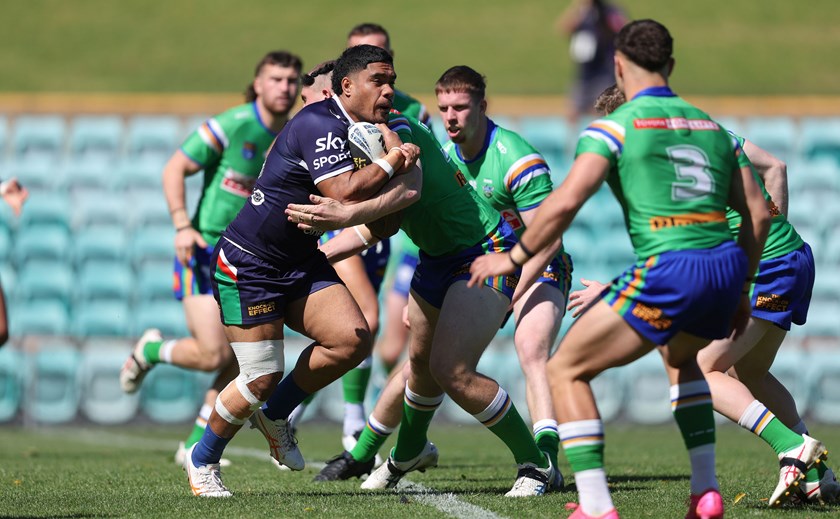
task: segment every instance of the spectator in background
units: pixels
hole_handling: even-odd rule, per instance
[[[614,69],[613,58],[615,50],[614,39],[619,30],[628,22],[622,10],[605,0],[573,0],[557,20],[556,25],[557,29],[570,37],[570,54],[577,67],[575,83],[572,88],[571,99],[572,103],[571,110],[573,123],[582,115],[595,115],[593,105],[599,94],[614,82]]]
[[[16,178],[0,182],[0,195],[12,209],[16,217],[20,215],[23,205],[28,196],[28,191],[22,186],[18,182]],[[8,340],[9,334],[5,297],[2,285],[0,285],[0,347]]]

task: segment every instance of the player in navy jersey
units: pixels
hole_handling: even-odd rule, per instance
[[[403,208],[415,200],[420,178],[415,164],[418,154],[417,146],[405,145],[385,126],[381,126],[388,154],[370,165],[356,171],[347,141],[348,126],[354,122],[385,123],[392,106],[395,75],[390,54],[374,46],[359,46],[346,50],[337,62],[333,78],[334,97],[305,107],[287,124],[272,147],[249,200],[223,234],[214,251],[213,289],[229,340],[239,363],[240,375],[220,393],[201,441],[188,452],[185,465],[194,495],[225,498],[231,494],[222,482],[218,463],[225,446],[247,420],[268,439],[272,458],[296,471],[305,465],[286,420],[291,410],[313,392],[319,390],[355,366],[370,354],[372,338],[362,312],[318,247],[319,232],[303,232],[283,214],[288,203],[307,203],[310,195],[318,193],[347,202],[357,202],[375,195],[404,201]],[[284,324],[316,341],[302,352],[294,369],[282,381]],[[405,173],[389,182],[395,173]]]

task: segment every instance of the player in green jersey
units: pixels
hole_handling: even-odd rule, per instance
[[[420,249],[420,260],[412,282],[408,313],[412,331],[409,349],[410,366],[404,390],[402,420],[396,445],[387,461],[361,485],[366,489],[393,488],[407,472],[437,466],[437,448],[427,440],[427,431],[434,413],[446,394],[485,425],[507,445],[519,466],[516,483],[506,496],[515,497],[544,494],[554,477],[554,469],[549,456],[542,452],[504,389],[493,380],[475,371],[480,357],[502,323],[516,285],[517,277],[492,277],[483,289],[472,292],[466,286],[470,263],[477,257],[506,250],[513,244],[514,232],[494,209],[480,199],[460,172],[443,152],[428,128],[400,114],[393,114],[388,124],[405,141],[420,146],[421,154],[417,164],[423,169],[423,185],[421,199],[402,212],[401,227]],[[393,211],[376,199],[345,206],[329,198],[310,197],[316,205],[290,204],[287,213],[291,222],[318,221],[317,225],[298,223],[302,230],[328,230],[355,225],[376,219]],[[357,229],[347,229],[320,247],[331,261],[337,261],[375,243],[376,239],[364,225]],[[398,415],[395,423],[382,423],[370,420],[358,444],[365,442],[369,433],[390,434],[400,422]],[[351,464],[350,453],[345,452],[330,463],[342,460]],[[395,377],[383,392],[388,392],[393,384],[401,385],[401,380]],[[372,458],[364,469],[371,470]]]
[[[710,391],[696,360],[696,353],[711,340],[729,336],[733,322],[736,336],[742,334],[750,313],[748,272],[755,272],[769,225],[766,205],[748,163],[730,137],[704,113],[673,94],[667,85],[673,65],[673,40],[665,27],[652,20],[640,20],[623,27],[616,40],[615,68],[617,85],[630,101],[609,116],[594,122],[580,136],[575,162],[562,185],[542,204],[535,220],[509,254],[476,259],[472,267],[472,284],[482,281],[486,276],[512,271],[562,234],[586,199],[606,180],[622,206],[629,234],[639,261],[621,275],[568,332],[547,367],[564,450],[575,474],[580,503],[572,518],[618,517],[607,487],[603,461],[604,432],[589,382],[602,371],[635,360],[660,345],[670,369],[672,410],[690,455],[692,503],[687,517],[723,517],[723,506],[714,469],[714,422]],[[736,246],[724,215],[728,205],[744,216]],[[816,452],[811,452],[806,463],[813,463]]]
[[[391,46],[390,37],[387,31],[383,26],[373,23],[363,23],[353,27],[348,34],[347,43],[347,47],[350,47],[363,44],[373,45],[385,49],[393,56],[394,52]],[[425,106],[419,101],[402,91],[395,89],[395,93],[393,101],[393,109],[411,117],[421,122],[427,126],[430,126],[430,116]]]
[[[158,363],[168,363],[185,368],[206,371],[221,371],[206,395],[192,432],[176,455],[176,463],[183,463],[183,452],[200,439],[219,391],[237,376],[238,368],[221,322],[210,284],[210,258],[221,233],[243,206],[261,169],[266,154],[276,136],[286,123],[297,98],[301,65],[300,57],[286,51],[271,51],[257,63],[254,79],[245,92],[246,102],[208,119],[187,137],[180,149],[175,152],[163,169],[163,188],[176,232],[174,293],[183,304],[190,337],[164,341],[159,331],[151,329],[144,333],[120,372],[123,391],[132,393],[138,390],[146,374]],[[203,191],[195,214],[190,219],[185,206],[185,177],[204,171]]]
[[[787,220],[787,176],[785,164],[750,141],[733,134],[756,169],[757,178],[772,217],[771,225],[751,293],[753,312],[744,334],[736,340],[729,338],[714,341],[698,353],[698,362],[711,389],[715,410],[762,438],[780,455],[792,446],[802,445],[801,434],[809,433],[797,410],[790,392],[768,371],[792,322],[804,323],[814,277],[814,264],[810,249]],[[792,474],[784,466],[780,483],[769,501],[770,506],[776,506],[789,499],[826,503],[835,502],[840,494],[840,487],[832,470],[822,462],[807,472],[805,482],[796,493],[787,491]],[[569,309],[576,309],[573,316],[579,315],[608,285],[586,280],[586,289],[572,293]],[[616,86],[606,89],[596,102],[596,111],[604,115],[611,113],[626,101]],[[731,232],[736,236],[741,223],[741,215],[730,209],[727,213]],[[730,369],[734,376],[726,374]]]
[[[516,133],[498,126],[486,116],[485,78],[468,66],[455,66],[443,73],[435,87],[439,111],[450,140],[443,147],[459,169],[464,172],[471,184],[505,219],[519,236],[533,220],[537,209],[553,188],[548,165],[538,151]],[[563,250],[561,240],[542,250],[537,258],[524,267],[518,291],[514,296],[514,316],[516,324],[514,342],[526,381],[526,397],[536,439],[541,448],[552,455],[556,467],[559,437],[546,374],[546,365],[559,330],[571,281],[572,260]],[[562,486],[562,479],[558,479],[556,486]]]

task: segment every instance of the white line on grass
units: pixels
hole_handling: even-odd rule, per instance
[[[398,491],[403,490],[413,492],[413,498],[419,502],[434,507],[443,513],[458,519],[475,519],[479,518],[498,519],[504,519],[504,516],[497,515],[491,511],[461,500],[455,493],[439,493],[432,488],[403,479],[399,485]],[[139,436],[114,433],[106,431],[90,429],[82,429],[71,436],[64,437],[86,444],[102,445],[104,440],[111,446],[130,447],[135,449],[164,450],[171,449],[173,445],[172,441],[151,439]],[[264,460],[270,460],[270,456],[265,450],[243,447],[229,446],[224,451],[229,454],[239,456]],[[323,468],[324,462],[308,462],[308,466],[318,469]]]

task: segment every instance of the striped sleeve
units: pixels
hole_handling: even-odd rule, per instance
[[[625,129],[622,125],[615,121],[610,119],[600,119],[593,121],[581,134],[577,144],[576,156],[582,153],[591,152],[601,155],[609,159],[611,164],[615,164],[622,154],[625,137]]]
[[[503,179],[506,190],[511,194],[518,209],[527,210],[539,205],[551,192],[553,187],[550,175],[550,170],[544,158],[538,153],[530,153],[516,160],[507,170]]]
[[[229,139],[225,130],[216,118],[210,118],[199,126],[185,141],[181,149],[189,158],[202,166],[206,166],[211,163],[219,160],[223,152],[230,144]]]

